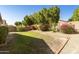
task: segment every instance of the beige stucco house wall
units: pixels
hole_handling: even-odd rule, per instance
[[[65,21],[59,21],[58,23],[58,27],[56,28],[59,28],[62,23],[68,23],[74,25],[75,28],[78,32],[79,30],[79,21],[73,21],[69,22]]]
[[[73,21],[68,23],[71,23],[75,25],[75,29],[79,30],[79,21]]]

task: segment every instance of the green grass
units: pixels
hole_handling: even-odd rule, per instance
[[[38,38],[40,34],[35,32],[27,31],[29,32],[15,32],[18,34],[27,36],[34,37]]]
[[[11,52],[9,53],[49,53],[48,49],[49,51],[50,49],[46,43],[45,43],[43,39],[41,39],[42,37],[42,35],[38,34],[40,33],[32,32],[16,32],[16,37],[13,41],[9,43],[7,47],[9,48],[7,49]],[[43,37],[44,37],[45,36],[43,36]]]

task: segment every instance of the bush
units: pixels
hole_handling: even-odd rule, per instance
[[[26,26],[25,29],[25,31],[36,30],[38,29],[38,26],[36,25],[29,25],[31,26]]]
[[[32,27],[30,26],[26,26],[25,29],[25,31],[29,31],[32,30]]]
[[[25,31],[25,27],[17,27],[17,30],[18,32]]]
[[[70,24],[62,24],[60,27],[60,31],[64,33],[69,34],[76,33],[76,31],[74,27],[74,25]]]
[[[33,25],[31,26],[32,30],[37,30],[38,28],[38,26],[37,25]]]
[[[5,26],[0,26],[0,44],[5,43],[6,37],[7,39],[8,32],[8,28]]]
[[[8,28],[9,32],[16,32],[16,30],[17,30],[15,26],[11,25],[9,25]]]
[[[57,32],[57,29],[55,28],[52,29],[53,32]]]
[[[48,31],[50,28],[49,24],[41,24],[40,26],[40,30],[44,31]]]

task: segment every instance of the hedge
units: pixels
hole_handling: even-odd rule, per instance
[[[48,31],[50,28],[49,24],[41,24],[40,26],[40,30],[44,31]]]
[[[8,33],[8,28],[5,26],[0,26],[0,44],[5,43]]]

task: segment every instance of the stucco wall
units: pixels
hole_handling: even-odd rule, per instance
[[[71,22],[68,22],[74,24],[75,25],[75,29],[79,30],[79,21],[75,21]]]

